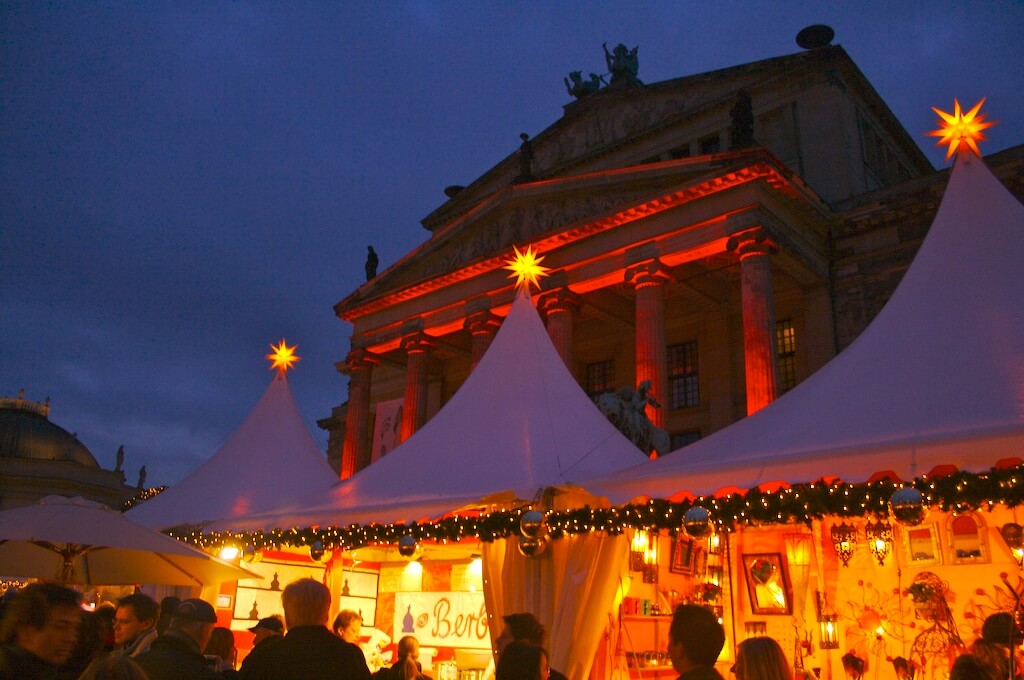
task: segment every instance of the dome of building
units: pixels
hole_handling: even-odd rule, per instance
[[[99,468],[97,461],[85,445],[80,442],[76,436],[49,421],[48,417],[49,409],[48,403],[40,403],[25,399],[20,396],[16,398],[0,398],[0,458],[9,458],[73,462],[94,468]]]

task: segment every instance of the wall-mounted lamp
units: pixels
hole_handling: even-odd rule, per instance
[[[1024,567],[1024,529],[1020,524],[1014,523],[1007,523],[1001,527],[1000,532],[1006,544],[1019,567]]]
[[[717,555],[721,554],[721,536],[717,532],[711,534],[708,539],[708,555]]]
[[[830,532],[832,542],[836,553],[842,562],[845,568],[848,564],[854,552],[856,544],[856,528],[853,526],[844,522],[838,525],[833,525]]]
[[[723,582],[723,567],[719,565],[714,566],[708,566],[706,569],[706,583],[709,583],[721,587]]]
[[[643,570],[645,553],[648,545],[648,535],[646,531],[642,529],[638,529],[634,532],[630,547],[630,560],[629,564],[630,571],[638,572]]]
[[[643,564],[643,574],[642,581],[645,583],[658,583],[658,533],[650,533],[648,536],[648,543],[644,553]]]
[[[866,525],[865,530],[869,549],[873,555],[878,560],[879,565],[884,566],[884,560],[891,550],[893,541],[893,533],[891,525],[886,520],[880,520],[876,522],[872,522],[869,520]]]

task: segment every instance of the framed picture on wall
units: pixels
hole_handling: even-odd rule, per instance
[[[672,544],[671,559],[669,569],[671,573],[686,575],[692,575],[694,572],[694,561],[695,543],[693,539],[683,536],[677,536]]]
[[[792,591],[780,553],[765,553],[763,554],[747,554],[743,556],[742,564],[747,583],[752,612],[757,615],[792,615]]]

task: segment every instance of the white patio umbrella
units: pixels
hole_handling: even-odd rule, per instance
[[[16,508],[0,512],[0,574],[10,577],[56,579],[66,583],[94,585],[115,584],[153,584],[195,586],[258,576],[151,529],[136,523],[104,505],[78,497],[48,496],[35,505]]]

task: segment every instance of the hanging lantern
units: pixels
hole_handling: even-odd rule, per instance
[[[891,550],[893,539],[893,534],[891,525],[887,521],[882,520],[875,522],[868,521],[865,528],[869,549],[881,566],[884,566],[884,560]]]
[[[399,554],[404,557],[410,558],[414,556],[419,546],[417,541],[412,535],[404,535],[399,538],[398,545]]]
[[[721,554],[721,538],[720,534],[716,532],[711,534],[708,538],[708,555],[717,555]]]
[[[535,510],[529,510],[522,514],[520,522],[520,529],[523,536],[529,538],[538,538],[543,532],[544,526],[544,515],[541,511]]]
[[[685,511],[683,522],[683,527],[686,533],[690,536],[697,539],[701,539],[706,537],[712,533],[712,528],[710,514],[708,510],[699,506],[694,506]]]
[[[816,599],[818,616],[819,632],[819,649],[839,649],[837,616],[833,610],[829,607],[826,594],[816,590]]]
[[[854,553],[856,542],[856,529],[851,525],[844,522],[838,525],[833,525],[830,532],[832,542],[836,553],[842,562],[844,567],[848,566],[849,561]]]
[[[543,536],[535,538],[521,536],[519,538],[518,547],[521,554],[527,557],[536,557],[543,553],[547,545],[547,538]]]
[[[1024,567],[1024,529],[1020,524],[1014,523],[1007,523],[1001,527],[1000,532],[1003,539],[1019,567]]]
[[[321,541],[318,540],[311,544],[309,550],[311,559],[315,562],[322,563],[329,561],[331,555],[330,551],[327,551]]]
[[[911,527],[920,525],[924,520],[927,510],[922,492],[913,487],[905,487],[896,491],[892,496],[889,503],[890,515],[901,525]]]
[[[634,532],[630,547],[630,556],[629,567],[631,571],[638,572],[643,570],[644,560],[645,553],[648,545],[648,535],[645,529],[638,529]]]
[[[243,547],[241,554],[241,558],[244,562],[251,563],[258,563],[262,558],[262,553],[249,544]]]
[[[658,536],[655,532],[648,535],[648,544],[644,553],[642,582],[646,583],[658,583]]]
[[[819,628],[819,649],[839,649],[837,617],[835,614],[822,614],[818,616]]]

